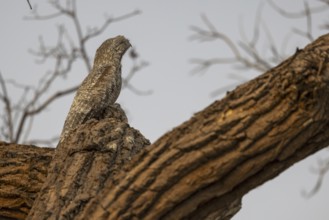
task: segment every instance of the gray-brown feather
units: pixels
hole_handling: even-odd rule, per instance
[[[94,64],[92,70],[82,83],[77,92],[74,99],[66,119],[64,125],[60,138],[61,143],[69,134],[71,130],[93,118],[98,120],[103,118],[107,108],[114,104],[120,93],[122,84],[121,75],[121,58],[130,45],[129,41],[122,36],[118,36],[118,37],[107,40],[97,49]]]

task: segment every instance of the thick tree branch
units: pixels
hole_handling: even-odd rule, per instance
[[[29,215],[28,219],[48,219],[57,216],[67,216],[72,220],[76,214],[83,210],[85,206],[104,186],[105,181],[110,179],[113,181],[114,176],[127,164],[136,153],[140,151],[147,145],[149,145],[149,141],[142,136],[138,130],[130,127],[127,123],[127,119],[122,109],[116,105],[109,109],[106,119],[99,121],[92,119],[80,126],[62,142],[57,147],[56,153],[49,169],[48,177]],[[66,202],[70,199],[70,204],[66,207],[58,206],[58,202]],[[63,211],[67,214],[62,215]],[[78,184],[82,187],[77,187]]]
[[[327,98],[329,94],[329,35],[325,35],[302,50],[297,51],[294,55],[278,66],[253,80],[240,86],[229,94],[222,100],[214,103],[191,119],[164,136],[144,151],[130,164],[130,168],[124,173],[118,174],[117,185],[109,182],[104,188],[80,215],[81,219],[85,218],[96,219],[185,219],[226,219],[239,209],[239,200],[250,190],[276,176],[296,162],[329,145],[329,118],[327,113],[329,109],[329,102]],[[227,213],[229,206],[233,212]]]
[[[0,141],[0,215],[0,219],[6,218],[21,219],[25,219],[41,187],[44,182],[47,175],[47,170],[53,156],[54,150],[53,148],[41,148],[33,146],[9,144]]]
[[[112,117],[99,121],[92,120],[76,129],[70,138],[58,148],[48,172],[47,178],[38,198],[34,204],[29,219],[45,219],[62,217],[82,219],[230,219],[240,208],[242,197],[252,189],[273,178],[295,163],[329,145],[329,99],[329,34],[321,37],[302,50],[297,50],[295,54],[279,65],[256,78],[238,87],[223,99],[215,102],[186,122],[166,134],[152,145],[144,148],[148,143],[139,132],[129,127],[124,120]],[[12,193],[20,192],[20,188],[12,187]],[[23,166],[29,166],[29,161],[22,161]],[[138,155],[134,156],[137,151],[141,151]],[[8,212],[1,215],[9,216]],[[11,178],[16,178],[15,172]],[[0,172],[7,172],[1,168]]]

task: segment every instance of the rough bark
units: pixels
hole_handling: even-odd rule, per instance
[[[81,218],[98,219],[227,219],[239,209],[241,197],[252,189],[277,175],[298,161],[315,152],[329,145],[329,66],[328,62],[329,54],[329,35],[325,35],[302,50],[297,50],[295,54],[281,64],[256,78],[238,87],[227,95],[223,100],[217,101],[183,124],[161,138],[151,146],[146,148],[131,165],[130,169],[125,173],[121,173],[118,185],[106,184],[104,188],[84,211]]]
[[[196,114],[189,120],[166,134],[153,144],[143,148],[148,142],[136,131],[131,129],[127,123],[112,118],[100,121],[91,121],[77,129],[72,138],[56,151],[47,179],[30,215],[30,219],[179,219],[229,219],[240,209],[242,197],[252,189],[273,178],[293,164],[329,145],[329,70],[329,35],[325,35],[302,50],[297,50],[295,54],[281,64],[256,78],[238,87],[223,99],[214,103],[202,111]],[[118,146],[122,149],[127,149],[128,158],[132,157],[131,149],[143,149],[131,160],[125,160],[129,164],[122,169],[124,162],[114,165],[117,157],[116,151]],[[139,140],[132,144],[132,136]],[[134,135],[126,135],[129,129]]]
[[[0,219],[10,218],[19,219],[25,219],[31,208],[34,200],[41,188],[47,175],[47,171],[53,155],[54,149],[50,148],[41,148],[34,146],[19,145],[0,142],[0,215]]]
[[[107,114],[108,118],[103,119],[99,121],[92,119],[81,125],[72,131],[71,135],[64,139],[57,148],[49,169],[47,178],[36,201],[35,202],[27,218],[28,219],[72,219],[85,208],[85,205],[103,188],[107,181],[113,181],[113,177],[118,173],[131,158],[145,146],[150,144],[148,140],[143,137],[140,132],[132,128],[128,125],[126,116],[120,107],[116,108],[111,108],[111,113]]]

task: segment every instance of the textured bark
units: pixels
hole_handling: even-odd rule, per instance
[[[12,218],[17,219],[25,219],[31,208],[34,200],[37,194],[40,190],[47,174],[47,170],[53,155],[54,149],[50,148],[40,148],[33,146],[28,146],[3,143],[5,142],[0,142],[0,219]]]
[[[281,64],[253,80],[241,85],[231,92],[221,101],[217,101],[202,111],[196,114],[189,120],[166,134],[153,144],[144,148],[149,143],[139,132],[129,127],[126,122],[112,118],[99,121],[93,120],[77,128],[73,135],[57,149],[45,183],[29,216],[30,219],[203,219],[229,219],[240,209],[242,197],[252,189],[273,178],[295,163],[329,145],[329,66],[329,35],[325,35],[302,50],[297,50],[295,54]],[[130,160],[133,155],[141,149],[140,153]]]
[[[79,126],[66,138],[58,146],[50,167],[48,171],[48,175],[39,195],[26,219],[72,219],[85,208],[85,205],[103,188],[106,181],[114,182],[113,178],[124,166],[131,158],[145,146],[150,144],[148,140],[143,137],[140,132],[130,127],[127,123],[127,119],[124,112],[119,108],[114,108],[106,115],[111,118],[106,118],[99,121],[92,119]]]
[[[217,101],[180,126],[171,131],[145,150],[132,163],[127,173],[121,173],[118,185],[107,183],[104,188],[82,213],[80,219],[141,219],[145,220],[160,219],[228,219],[239,209],[241,197],[253,188],[274,177],[298,161],[315,152],[329,145],[329,66],[328,62],[329,42],[329,35],[325,35],[302,50],[297,50],[295,54],[277,67],[272,69],[253,80],[241,85],[231,92],[221,101]]]

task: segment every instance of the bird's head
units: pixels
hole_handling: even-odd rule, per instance
[[[122,57],[131,45],[127,39],[123,36],[120,35],[114,38],[111,38],[103,42],[99,48],[97,49],[94,61],[94,65],[98,65],[100,66],[108,64],[112,62],[120,62]]]

